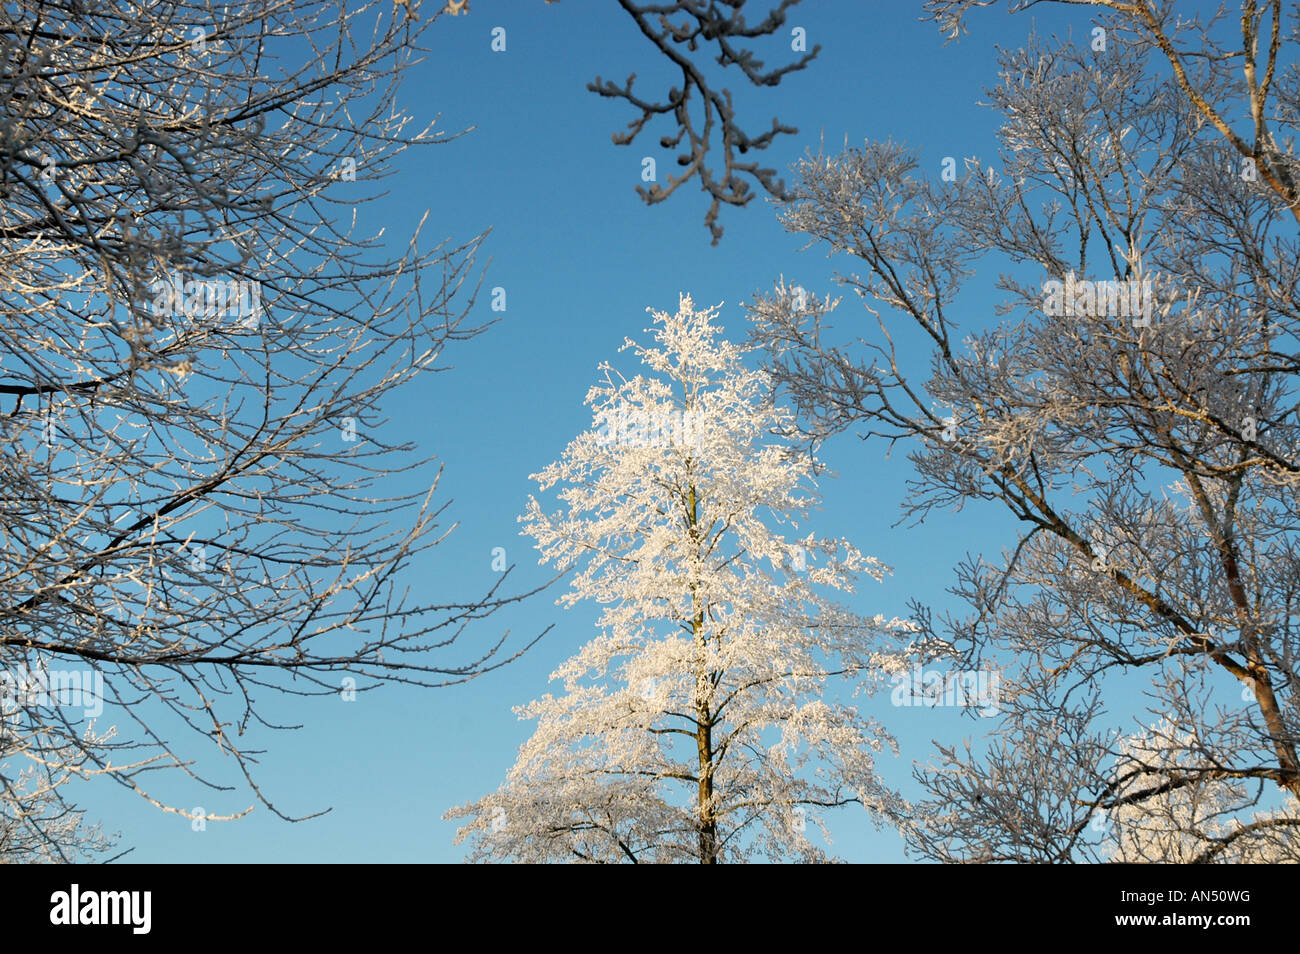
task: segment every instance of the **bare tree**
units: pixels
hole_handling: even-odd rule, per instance
[[[759,38],[777,35],[787,22],[787,11],[801,0],[781,0],[757,23],[748,22],[743,12],[747,0],[676,0],[667,4],[619,0],[620,5],[635,21],[641,32],[681,73],[681,86],[672,86],[664,99],[644,98],[633,90],[635,72],[621,85],[598,77],[587,87],[602,96],[627,101],[638,113],[625,132],[613,134],[614,144],[630,145],[655,118],[671,116],[677,133],[660,137],[660,148],[682,150],[675,160],[682,174],[668,177],[665,185],[637,186],[637,192],[649,206],[664,201],[693,177],[711,200],[705,220],[716,246],[724,231],[717,221],[721,205],[744,206],[754,198],[746,176],[774,197],[786,197],[785,187],[774,170],[741,158],[752,150],[765,150],[779,134],[796,134],[797,129],[773,119],[770,130],[754,135],[747,134],[738,121],[731,91],[718,85],[694,55],[701,46],[717,52],[716,61],[723,68],[735,65],[753,86],[776,86],[787,74],[805,68],[820,51],[820,44],[807,51],[805,37],[792,27],[791,49],[803,54],[785,65],[768,70],[748,44]],[[711,167],[708,154],[720,142],[722,149],[722,171]],[[699,115],[691,115],[698,102]]]
[[[37,845],[59,842],[58,813],[23,809],[16,772],[29,767],[28,790],[49,794],[66,778],[106,774],[171,812],[145,786],[148,771],[173,767],[220,788],[194,764],[200,752],[232,756],[255,799],[287,818],[256,786],[246,730],[266,725],[257,706],[269,695],[347,694],[390,682],[434,686],[463,681],[505,663],[525,649],[497,636],[457,651],[453,644],[469,624],[518,596],[502,595],[504,575],[475,598],[440,604],[410,596],[405,568],[446,535],[433,499],[440,469],[383,416],[385,398],[438,370],[443,349],[483,331],[465,319],[474,302],[473,261],[483,236],[422,249],[418,228],[403,251],[361,231],[359,210],[405,147],[443,144],[456,137],[414,127],[394,96],[429,22],[387,2],[91,4],[75,0],[19,0],[0,9],[0,291],[1,494],[0,656],[6,719],[0,750],[4,800]],[[103,713],[119,722],[114,733],[93,728]]]
[[[1241,823],[1197,828],[1197,813],[1179,813],[1193,860],[1226,860],[1238,840],[1265,841],[1292,856],[1300,806],[1300,602],[1297,298],[1300,257],[1290,199],[1223,137],[1177,76],[1157,68],[1164,46],[1122,23],[1109,29],[1109,43],[1031,43],[1001,57],[1002,84],[989,93],[1002,116],[1000,168],[950,159],[926,177],[909,151],[889,142],[803,160],[785,224],[855,258],[864,272],[840,276],[875,316],[875,332],[841,337],[826,318],[833,301],[808,301],[784,284],[753,302],[757,335],[769,349],[773,374],[797,402],[808,442],[845,429],[907,448],[916,473],[905,519],[978,500],[1002,503],[1023,529],[999,561],[971,556],[958,567],[954,592],[972,612],[938,619],[918,604],[916,619],[928,636],[966,666],[1004,664],[999,732],[979,745],[940,746],[938,762],[917,771],[930,794],[908,836],[913,847],[940,860],[1065,861],[1112,857],[1121,828],[1168,816],[1171,800],[1199,791],[1215,798],[1216,817]],[[974,295],[964,292],[981,261],[1003,270],[996,282],[1002,321],[959,337],[958,318]],[[1254,108],[1250,83],[1219,79],[1199,93],[1213,114],[1234,118]],[[1294,68],[1272,77],[1271,124],[1288,138],[1299,120]],[[1300,173],[1288,139],[1268,161],[1278,182]],[[1132,741],[1163,725],[1160,757]]]

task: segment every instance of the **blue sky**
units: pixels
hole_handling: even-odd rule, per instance
[[[581,401],[601,360],[616,360],[624,336],[644,337],[649,307],[671,311],[684,291],[702,306],[721,302],[729,338],[745,336],[744,302],[783,275],[817,293],[829,292],[835,262],[782,229],[767,201],[723,211],[724,238],[713,248],[702,220],[708,204],[693,183],[659,206],[647,209],[634,192],[646,154],[672,169],[656,128],[631,147],[614,147],[609,136],[629,120],[626,104],[599,98],[584,87],[597,75],[621,81],[632,71],[652,90],[665,73],[654,50],[613,2],[472,1],[469,15],[443,18],[426,34],[432,49],[404,80],[400,99],[418,118],[450,132],[476,127],[454,143],[405,153],[385,199],[362,207],[362,226],[385,229],[397,248],[428,209],[427,239],[465,240],[491,226],[483,252],[484,288],[504,287],[508,308],[495,316],[483,294],[477,315],[501,320],[482,336],[446,352],[449,371],[390,398],[385,437],[411,439],[446,463],[440,495],[457,530],[409,569],[407,581],[420,600],[465,598],[493,584],[492,548],[505,547],[521,587],[545,578],[516,523],[536,473],[591,421]],[[463,856],[443,811],[497,788],[532,726],[517,721],[510,708],[546,692],[549,671],[594,634],[595,606],[560,612],[553,591],[479,625],[464,652],[508,626],[521,639],[555,623],[552,633],[521,661],[466,685],[431,692],[390,687],[352,702],[263,698],[265,712],[302,730],[261,733],[258,783],[288,814],[331,813],[300,824],[284,823],[260,806],[250,817],[199,831],[109,783],[93,783],[81,802],[134,847],[133,861],[457,861]],[[971,35],[948,47],[914,0],[808,1],[790,16],[823,51],[811,67],[770,90],[737,89],[739,110],[753,130],[777,116],[800,130],[767,150],[766,163],[782,170],[824,137],[828,148],[891,137],[918,149],[932,175],[946,156],[993,156],[996,116],[977,102],[997,77],[995,45],[1018,46],[1030,31],[1087,33],[1093,9],[1044,8],[1034,17],[990,10],[971,19]],[[994,554],[1015,540],[1015,526],[996,509],[969,508],[917,527],[895,527],[910,470],[902,448],[886,460],[883,448],[843,436],[826,446],[823,456],[840,477],[824,482],[825,506],[814,522],[816,532],[843,536],[895,568],[883,585],[865,580],[851,603],[863,613],[902,614],[912,596],[944,608],[953,564],[969,551]],[[911,762],[931,757],[931,740],[978,736],[988,724],[950,710],[890,709],[887,696],[871,705],[898,735],[903,755],[881,765],[887,779],[912,795]],[[853,862],[903,859],[898,836],[874,830],[863,813],[848,810],[829,816],[837,853]],[[253,803],[246,790],[216,794],[177,777],[154,780],[160,798],[222,814]],[[969,296],[962,326],[974,331],[993,320],[992,300]],[[868,316],[847,299],[839,317],[845,327]],[[490,50],[490,30],[506,27],[506,52]],[[207,768],[222,776],[221,756],[208,752]]]

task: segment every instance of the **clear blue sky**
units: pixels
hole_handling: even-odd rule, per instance
[[[635,70],[643,83],[665,74],[655,51],[616,4],[592,0],[473,2],[468,16],[442,18],[427,34],[432,51],[404,80],[402,101],[422,121],[441,113],[443,130],[477,129],[452,144],[405,153],[387,199],[364,207],[362,222],[402,243],[425,209],[432,210],[425,237],[465,240],[490,225],[484,286],[506,288],[508,309],[485,335],[445,353],[455,369],[391,400],[387,437],[409,437],[446,462],[441,491],[457,530],[411,569],[406,581],[423,600],[465,598],[492,585],[491,549],[504,546],[522,586],[545,576],[514,520],[533,486],[527,477],[554,459],[590,419],[581,402],[601,360],[614,359],[625,336],[643,337],[648,306],[671,311],[684,290],[703,306],[720,302],[729,337],[745,336],[744,301],[782,276],[819,293],[831,290],[832,262],[780,227],[771,205],[758,198],[745,210],[723,209],[724,239],[714,248],[702,223],[707,203],[693,184],[665,204],[647,209],[634,192],[645,154],[672,168],[655,131],[632,147],[614,147],[609,136],[629,119],[625,104],[599,98],[584,88],[597,74],[620,81]],[[558,624],[524,660],[463,687],[430,691],[389,688],[356,701],[258,699],[265,712],[304,729],[261,733],[260,786],[286,812],[305,814],[333,807],[324,818],[288,825],[260,807],[248,818],[199,831],[107,782],[81,792],[82,803],[120,832],[135,861],[456,861],[463,855],[444,810],[497,788],[532,725],[517,721],[510,709],[546,691],[549,671],[595,633],[593,605],[561,614],[554,591],[480,625],[476,638],[487,639],[508,625],[520,638]],[[917,0],[808,0],[790,19],[824,50],[812,66],[773,89],[737,91],[750,128],[765,126],[773,114],[800,129],[767,151],[768,164],[784,169],[824,135],[828,147],[890,137],[920,149],[932,174],[945,156],[993,158],[995,114],[977,104],[996,77],[995,45],[1019,46],[1030,30],[1085,33],[1095,10],[1044,8],[1033,17],[996,10],[973,16],[970,36],[945,48],[936,26],[920,23]],[[824,483],[826,503],[813,528],[846,537],[896,569],[883,586],[866,580],[852,602],[863,613],[903,614],[909,597],[949,606],[950,567],[968,551],[996,552],[1014,540],[1015,526],[997,510],[969,509],[919,527],[895,527],[910,468],[903,455],[845,437],[828,445],[823,455],[840,476]],[[930,740],[977,736],[989,725],[950,710],[890,709],[887,696],[871,704],[898,735],[904,755],[882,765],[888,779],[912,795],[911,764],[931,757]],[[859,809],[830,816],[836,851],[850,861],[902,860],[901,841],[891,833],[876,833]],[[247,792],[212,793],[176,776],[155,781],[160,796],[216,813],[242,809],[253,801]],[[975,297],[962,321],[972,331],[993,320],[992,303]],[[490,51],[490,29],[507,28],[507,52]],[[853,300],[844,300],[841,323],[866,317]],[[222,772],[220,756],[207,752],[207,768]],[[479,315],[493,318],[484,294]]]

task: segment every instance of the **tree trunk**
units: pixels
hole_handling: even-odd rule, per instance
[[[696,671],[696,711],[697,727],[696,734],[698,765],[698,801],[699,860],[701,864],[716,864],[718,859],[717,821],[713,811],[713,758],[711,733],[713,717],[709,705],[709,674],[704,663],[706,656],[706,637],[704,631],[704,608],[699,602],[697,585],[693,583],[694,615],[692,621],[692,629],[699,659]],[[698,501],[694,483],[689,488],[689,518],[692,537],[697,533]]]

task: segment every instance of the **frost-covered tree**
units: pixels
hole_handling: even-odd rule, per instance
[[[34,768],[25,769],[13,777],[0,774],[0,864],[62,863],[113,860],[102,858],[116,845],[117,837],[105,834],[101,825],[87,820],[85,810],[70,805],[62,796],[61,787],[73,777],[75,765],[66,763],[53,767],[54,771],[39,772]],[[80,753],[69,753],[75,759]]]
[[[1273,192],[1300,223],[1300,177],[1296,174],[1293,139],[1285,132],[1300,101],[1294,62],[1288,55],[1300,38],[1300,6],[1280,0],[1237,0],[1200,4],[1199,9],[1178,0],[1005,0],[1005,7],[1018,12],[1048,1],[1061,7],[1104,8],[1107,17],[1090,28],[1090,44],[1104,47],[1110,37],[1123,43],[1134,39],[1157,50],[1167,63],[1194,122],[1207,125],[1237,160],[1251,163],[1263,187]],[[999,0],[924,0],[925,18],[936,23],[953,40],[966,31],[965,18],[972,9],[999,4]],[[1230,88],[1246,101],[1247,109],[1239,109],[1240,100],[1225,108],[1223,89]],[[1275,114],[1270,104],[1278,103],[1284,111]]]
[[[1002,121],[997,162],[936,156],[930,165],[896,143],[879,142],[801,161],[784,223],[854,263],[839,279],[866,304],[865,328],[827,320],[834,301],[803,297],[784,285],[754,301],[755,326],[781,394],[792,395],[807,442],[846,430],[908,451],[916,476],[904,513],[920,521],[977,502],[996,505],[1010,518],[1004,552],[964,559],[951,589],[970,612],[938,617],[918,606],[921,629],[974,667],[991,658],[1001,664],[999,731],[976,745],[945,745],[919,776],[930,793],[910,834],[913,847],[938,860],[1044,862],[1097,859],[1105,853],[1091,824],[1100,813],[1164,801],[1176,790],[1229,781],[1245,793],[1242,805],[1274,806],[1293,824],[1300,819],[1300,335],[1300,249],[1290,195],[1276,186],[1300,175],[1292,140],[1300,122],[1300,71],[1273,58],[1257,84],[1254,56],[1187,55],[1188,76],[1170,75],[1163,47],[1149,33],[1107,21],[1106,43],[1041,40],[1002,53],[1000,82],[988,94]],[[1129,787],[1119,738],[1158,723],[1197,743],[1143,769],[1164,784]],[[1278,145],[1263,165],[1228,142],[1209,114],[1237,123],[1266,120]],[[1245,823],[1224,837],[1249,838]]]
[[[1189,734],[1173,735],[1167,723],[1122,741],[1114,772],[1120,780],[1113,810],[1095,817],[1089,826],[1103,830],[1111,861],[1130,863],[1195,863],[1214,860],[1229,863],[1300,863],[1300,822],[1282,807],[1258,806],[1259,793],[1231,776],[1217,777],[1196,770],[1205,757],[1196,737]],[[1188,770],[1194,778],[1190,784],[1170,785],[1179,779],[1180,770]]]
[[[261,728],[285,722],[263,710],[272,696],[338,695],[396,681],[431,686],[463,680],[511,657],[495,640],[461,653],[451,644],[465,626],[502,603],[490,586],[444,605],[409,593],[405,567],[439,541],[438,464],[410,431],[385,427],[385,401],[437,373],[442,350],[471,337],[476,238],[427,246],[415,221],[408,239],[392,247],[364,226],[366,204],[402,152],[455,138],[419,125],[398,101],[399,82],[435,9],[419,20],[389,3],[98,3],[22,0],[0,6],[0,490],[0,815],[19,827],[0,844],[56,847],[72,814],[50,806],[67,778],[109,777],[169,810],[193,813],[155,796],[158,771],[186,772],[210,793],[247,780],[247,800],[204,813],[210,821],[258,804],[292,817],[258,789],[253,771]]]
[[[897,646],[904,622],[862,617],[820,595],[823,590],[850,591],[857,573],[879,578],[887,569],[846,542],[799,531],[817,497],[812,481],[816,463],[770,436],[790,415],[771,401],[767,375],[743,365],[744,348],[721,339],[715,308],[699,310],[683,295],[677,314],[655,313],[654,346],[627,341],[650,373],[628,379],[602,364],[603,381],[586,395],[595,425],[568,445],[561,459],[535,476],[543,490],[559,485],[560,511],[549,514],[534,497],[521,519],[547,563],[577,570],[562,605],[592,600],[603,606],[599,636],[554,671],[565,690],[516,710],[539,723],[500,790],[448,814],[472,819],[457,836],[471,839],[476,860],[715,863],[753,858],[823,860],[825,853],[806,836],[810,825],[826,830],[822,810],[859,803],[876,823],[899,812],[901,801],[877,776],[876,757],[895,744],[882,726],[859,711],[850,697],[874,690],[902,661]]]

